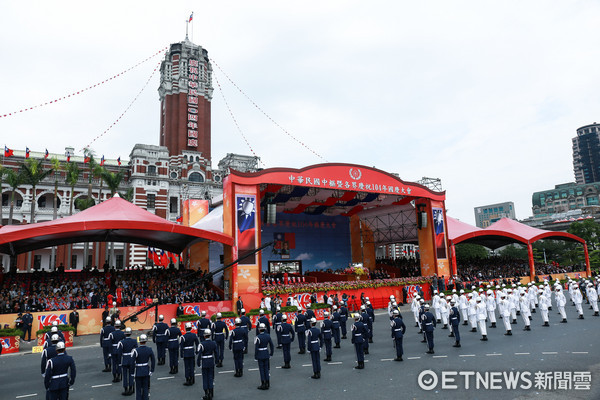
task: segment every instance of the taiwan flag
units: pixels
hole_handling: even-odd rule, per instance
[[[26,147],[26,153],[25,158],[28,159],[30,155],[30,151],[28,147]]]
[[[70,162],[71,157],[70,152],[67,152],[67,162]]]
[[[44,158],[47,159],[49,155],[49,153],[47,149],[45,150],[45,154]]]
[[[121,165],[121,161],[119,156],[117,160],[119,167]]]
[[[193,18],[193,12],[192,12],[189,18],[188,22],[192,22]]]
[[[6,145],[4,151],[4,157],[9,157],[14,155],[14,154],[13,150],[9,149]]]
[[[100,166],[104,166],[105,160],[104,154],[103,156],[102,154],[101,163],[100,161]]]

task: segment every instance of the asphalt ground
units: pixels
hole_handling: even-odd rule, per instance
[[[333,349],[333,362],[322,362],[321,380],[311,379],[312,371],[310,354],[298,355],[297,341],[292,344],[292,368],[288,370],[279,368],[283,363],[281,350],[277,349],[271,361],[271,388],[267,391],[257,390],[260,380],[257,364],[253,359],[253,345],[245,358],[244,377],[234,378],[232,354],[226,350],[224,367],[215,369],[215,399],[265,398],[272,399],[446,399],[600,399],[600,317],[592,317],[593,312],[584,304],[585,320],[578,320],[574,306],[568,305],[567,312],[569,323],[562,324],[555,308],[550,313],[550,327],[541,327],[541,313],[533,314],[532,331],[524,331],[521,317],[517,318],[518,324],[513,326],[513,336],[505,336],[502,321],[498,320],[496,329],[488,328],[488,342],[481,342],[479,333],[471,333],[467,326],[460,326],[462,348],[453,348],[454,341],[439,324],[434,334],[435,354],[426,354],[426,344],[420,343],[422,336],[414,326],[414,319],[407,306],[401,308],[407,328],[404,340],[404,362],[394,362],[395,353],[390,336],[389,320],[384,310],[378,310],[374,331],[374,341],[366,358],[365,370],[357,370],[354,348],[349,339],[342,341],[342,349]],[[76,360],[77,378],[69,399],[107,399],[136,398],[122,396],[122,383],[112,383],[112,374],[102,372],[103,363],[97,335],[75,337],[75,347],[66,350]],[[24,343],[20,353],[0,356],[0,399],[44,399],[45,392],[40,371],[40,355],[27,350],[32,344]],[[170,375],[168,365],[158,366],[151,379],[150,399],[199,399],[203,394],[200,368],[196,369],[196,385],[189,387],[183,385],[183,364],[180,359],[179,375]],[[575,372],[583,372],[583,387],[587,382],[589,389],[576,389]],[[417,383],[421,374],[423,384],[433,384],[433,389],[425,390]],[[512,388],[504,376],[516,377],[516,388]],[[543,378],[536,380],[536,374],[544,373]],[[321,360],[326,357],[322,349]]]

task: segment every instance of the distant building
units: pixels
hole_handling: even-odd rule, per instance
[[[481,228],[485,228],[502,218],[516,219],[514,206],[514,202],[504,202],[495,204],[476,207],[474,209],[476,226]]]
[[[572,139],[573,145],[573,162],[575,178],[577,184],[584,184],[600,182],[600,125],[595,122],[593,124],[584,126],[577,129],[577,136]]]

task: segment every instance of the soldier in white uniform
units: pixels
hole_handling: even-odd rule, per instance
[[[440,295],[438,300],[439,312],[443,325],[442,329],[448,329],[448,315],[449,317],[448,303],[446,299],[445,299],[443,295]]]
[[[523,291],[520,296],[521,314],[522,318],[525,324],[525,326],[523,330],[529,331],[531,330],[530,325],[530,310],[528,306],[529,302],[529,300],[527,296],[525,291]]]
[[[562,323],[567,323],[567,319],[565,310],[565,306],[567,301],[565,296],[559,284],[558,286],[555,286],[555,293],[557,306],[560,314],[561,314],[562,318],[561,324]]]
[[[528,290],[528,295],[530,303],[529,304],[529,308],[532,313],[536,313],[536,308],[538,304],[537,294],[538,292],[536,285],[531,282],[530,283]]]
[[[594,316],[599,316],[598,303],[598,295],[596,290],[593,284],[590,282],[588,286],[588,298],[590,302],[592,308],[594,312]]]
[[[420,327],[419,318],[420,304],[419,299],[420,301],[420,295],[416,295],[413,299],[411,303],[411,310],[414,316],[415,322],[415,327]]]
[[[473,292],[469,293],[469,306],[468,311],[469,321],[471,328],[471,332],[475,332],[477,331],[476,327],[477,323],[477,304],[473,294],[476,292]]]
[[[501,299],[499,305],[499,312],[502,317],[503,321],[506,331],[505,335],[512,335],[511,318],[511,305],[509,300],[507,300],[506,294],[502,293],[500,295]]]
[[[487,341],[487,329],[486,324],[487,312],[487,308],[486,304],[481,297],[477,297],[476,301],[477,317],[477,321],[480,333],[482,334],[482,338],[479,340]]]
[[[544,322],[542,326],[549,327],[549,323],[548,312],[550,301],[545,292],[544,289],[540,289],[539,292],[539,303],[538,303],[540,308],[543,321]]]
[[[579,315],[578,319],[584,319],[582,307],[583,297],[581,292],[577,284],[572,284],[573,290],[572,297]]]
[[[467,325],[468,323],[468,311],[467,313],[468,307],[468,300],[463,289],[460,290],[459,302],[458,302],[460,310],[462,314],[463,325]]]
[[[490,328],[496,328],[496,317],[495,313],[496,307],[496,300],[494,297],[494,293],[491,289],[486,293],[488,294],[487,299],[487,305],[486,303],[487,309],[488,317],[491,324]]]
[[[455,304],[459,304],[459,297],[455,288],[454,290],[453,288],[452,293],[451,300],[454,300]]]
[[[548,310],[552,310],[552,292],[549,284],[548,281],[545,281],[543,290],[546,297],[548,301]]]
[[[441,322],[440,309],[440,305],[439,303],[440,297],[437,290],[436,291],[435,289],[434,294],[432,301],[432,306],[434,310],[436,320],[438,320],[435,322],[439,323]]]
[[[507,299],[509,303],[510,310],[511,324],[516,324],[516,310],[518,301],[515,298],[515,294],[512,289],[513,288],[510,288],[506,291],[508,292],[507,297]]]

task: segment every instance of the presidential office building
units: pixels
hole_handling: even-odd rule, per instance
[[[209,200],[211,205],[222,199],[222,181],[231,168],[246,172],[257,171],[259,158],[228,153],[213,169],[211,157],[211,128],[212,70],[207,51],[186,38],[183,42],[171,44],[160,67],[160,83],[158,89],[160,104],[160,121],[158,141],[153,144],[136,144],[130,152],[128,161],[106,160],[104,165],[111,171],[124,170],[125,178],[120,189],[121,194],[131,191],[131,200],[134,204],[174,223],[181,216],[183,201],[190,199]],[[19,255],[16,267],[20,270],[30,270],[34,267],[49,270],[61,264],[68,268],[80,269],[86,266],[96,266],[101,269],[104,264],[120,268],[147,264],[147,246],[116,243],[113,249],[108,249],[105,243],[90,243],[87,247],[82,243],[69,246],[58,246],[54,262],[52,249],[44,249],[32,252],[34,257]],[[35,222],[53,220],[53,202],[55,178],[52,174],[36,187],[35,197],[31,192],[31,186],[22,185],[16,190],[12,221],[7,221],[10,207],[10,188],[6,182],[2,182],[2,223],[29,223],[29,213],[32,200],[37,202]],[[67,151],[72,162],[78,163],[82,173],[73,193],[75,199],[87,197],[89,184],[88,167],[84,162],[83,154],[76,154],[73,148],[67,148],[64,154],[50,154],[45,163],[46,168],[50,168],[50,159],[55,157],[65,164]],[[71,187],[66,184],[63,170],[57,179],[59,204],[57,218],[69,216]],[[105,200],[110,194],[97,177],[92,177],[92,197],[95,203]],[[14,156],[3,159],[3,165],[16,169],[25,160],[25,151],[14,150]],[[9,255],[0,255],[4,268],[8,269],[10,262]],[[44,158],[44,153],[30,152],[30,158]],[[79,212],[74,206],[73,213]]]

